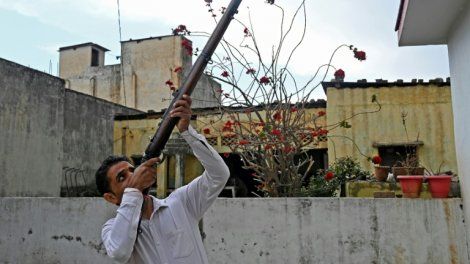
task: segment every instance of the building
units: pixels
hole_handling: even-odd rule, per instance
[[[142,112],[65,88],[65,82],[61,79],[0,58],[0,168],[3,172],[0,176],[2,183],[0,187],[0,197],[9,196],[51,197],[66,196],[91,196],[96,195],[94,174],[101,161],[113,152],[113,117],[117,114],[137,114]]]
[[[457,161],[463,198],[464,198],[464,210],[467,222],[470,221],[470,196],[464,191],[470,189],[469,170],[470,172],[470,142],[467,137],[470,133],[470,126],[468,122],[468,117],[470,114],[470,91],[468,88],[470,81],[470,4],[469,0],[454,0],[444,1],[434,0],[430,1],[422,0],[401,0],[400,7],[397,19],[395,30],[398,36],[398,45],[403,46],[434,45],[447,45],[449,57],[450,73],[452,80],[452,100],[455,130],[455,144]],[[467,231],[470,235],[470,228],[467,224]]]
[[[59,77],[65,80],[67,88],[123,105],[144,111],[160,111],[167,107],[172,98],[173,91],[170,86],[176,89],[181,86],[185,76],[189,73],[192,65],[192,56],[182,44],[191,42],[184,37],[172,35],[125,41],[121,42],[121,63],[114,65],[105,65],[104,54],[109,50],[92,42],[59,48],[60,58]],[[220,84],[214,81],[203,74],[192,94],[193,100],[193,107],[198,108],[217,106],[221,95],[215,92],[220,90]],[[173,85],[166,84],[169,79]]]
[[[338,157],[351,156],[359,160],[362,166],[373,172],[373,164],[363,156],[371,157],[378,154],[382,157],[384,166],[393,166],[405,159],[407,152],[417,153],[420,164],[430,172],[447,171],[458,173],[455,151],[450,79],[444,80],[439,78],[428,82],[421,80],[391,82],[380,80],[369,82],[362,80],[355,82],[324,82],[323,87],[328,98],[327,121],[330,126],[347,119],[352,128],[340,128],[329,135],[328,148],[329,160],[333,161]],[[381,106],[380,112],[376,103],[372,102],[372,96],[376,97]],[[402,121],[405,116],[405,127]]]
[[[234,138],[218,132],[204,133],[204,128],[210,128],[210,131],[222,131],[222,127],[229,119],[228,115],[222,115],[219,108],[195,109],[192,126],[207,138],[208,142],[219,152],[229,167],[231,174],[227,190],[233,190],[234,195],[228,194],[228,196],[253,196],[252,192],[257,191],[251,172],[243,168],[243,164],[239,155],[231,151],[229,145],[234,143]],[[174,189],[187,183],[202,173],[203,169],[181,137],[175,132],[170,139],[164,151],[166,158],[158,168],[157,192],[158,196],[165,196]],[[114,153],[133,157],[135,161],[139,161],[143,152],[148,144],[150,139],[153,135],[163,113],[159,112],[137,115],[124,115],[116,117],[114,135]],[[321,142],[317,147],[308,150],[309,155],[315,157],[314,171],[326,168],[328,164],[327,142]],[[319,100],[306,105],[306,116],[315,114],[326,109],[326,101]],[[319,125],[324,126],[326,119],[321,117]],[[243,113],[239,121],[245,120]]]

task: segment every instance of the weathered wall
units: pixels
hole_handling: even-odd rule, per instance
[[[0,165],[1,175],[0,196],[60,196],[61,187],[82,187],[87,183],[91,191],[95,190],[94,177],[94,172],[104,158],[108,155],[113,154],[113,141],[114,115],[118,113],[127,115],[143,113],[137,110],[124,107],[107,101],[73,91],[65,89],[63,80],[8,61],[0,59]]]
[[[469,263],[467,244],[460,199],[431,200],[393,199],[344,199],[322,198],[298,199],[281,198],[277,199],[219,199],[207,212],[203,221],[203,229],[206,236],[204,243],[208,253],[209,263],[324,263],[413,263],[418,264]]]
[[[64,81],[53,76],[4,60],[0,59],[0,183],[0,196],[59,196],[62,168],[62,151],[63,119]]]
[[[454,24],[454,27],[449,36],[448,43],[449,60],[452,79],[452,99],[454,112],[455,132],[455,138],[458,168],[459,168],[462,193],[465,203],[466,220],[470,222],[470,193],[465,190],[470,190],[470,138],[469,140],[470,130],[469,120],[470,112],[470,73],[470,5],[468,2],[466,6],[461,12],[461,15]],[[470,228],[467,233],[470,234]]]
[[[120,65],[108,65],[110,66],[94,67],[89,67],[79,75],[67,78],[67,88],[83,93],[104,99],[105,100],[117,103],[121,101],[120,94],[120,85],[121,80],[120,71]],[[126,101],[127,105],[132,105],[127,100]]]
[[[205,215],[203,222],[204,242],[210,263],[270,263],[274,264],[291,263],[413,263],[418,264],[469,263],[467,244],[460,199],[386,199],[280,198],[276,199],[218,199]],[[102,198],[0,198],[0,263],[112,263],[106,256],[100,240],[101,227],[114,213],[116,207],[106,203]]]
[[[330,161],[334,161],[335,157],[352,156],[358,159],[363,167],[372,169],[372,163],[362,157],[349,139],[334,136],[346,136],[352,139],[357,145],[362,153],[371,157],[379,152],[373,143],[403,143],[418,140],[423,142],[423,145],[418,147],[418,156],[422,165],[436,172],[442,162],[441,172],[449,170],[457,173],[457,168],[455,150],[452,107],[450,86],[429,84],[423,85],[415,84],[408,87],[387,87],[373,88],[374,84],[370,84],[370,88],[346,88],[347,84],[342,84],[343,88],[328,88],[327,93],[328,99],[327,116],[328,124],[334,124],[361,112],[377,110],[376,105],[371,102],[372,95],[376,95],[383,108],[377,113],[358,115],[348,121],[353,127],[348,129],[340,128],[331,131],[328,145]],[[400,117],[403,112],[407,113],[406,122],[408,133],[408,139]]]
[[[86,182],[91,189],[95,189],[94,173],[100,164],[102,160],[113,153],[113,142],[114,114],[137,114],[142,112],[133,109],[127,108],[101,99],[86,95],[67,89],[65,93],[64,108],[63,159],[63,167],[78,169],[84,173],[85,179],[78,177],[78,183],[83,186]],[[74,186],[76,183],[70,181],[74,174],[66,175],[70,178],[65,182],[65,170],[62,182],[62,187],[67,187],[66,185]]]
[[[81,47],[77,47],[77,48],[60,51],[59,66],[60,64],[59,72],[59,76],[62,78],[67,79],[71,77],[80,75],[83,72],[89,67],[91,66],[91,58],[92,50],[91,46],[85,46]]]
[[[178,89],[182,84],[185,76],[187,76],[191,68],[192,62],[192,57],[182,46],[183,36],[165,36],[153,38],[129,41],[122,43],[122,55],[123,73],[125,77],[123,81],[127,98],[128,104],[138,109],[145,111],[151,110],[158,111],[167,108],[172,97],[172,92],[165,83],[167,80],[171,80]],[[209,81],[206,76],[202,76],[196,88],[193,97],[193,108],[198,108],[212,106],[216,106],[216,101],[211,91],[208,91],[211,84],[215,86],[214,90],[218,90],[221,86],[213,81]],[[173,72],[176,67],[182,67],[182,72]],[[123,96],[125,95],[121,94],[121,105]],[[121,89],[121,93],[125,90]]]
[[[0,263],[20,263],[24,264],[47,263],[113,263],[107,256],[101,242],[101,227],[113,214],[115,207],[107,203],[101,198],[0,198],[0,255]]]
[[[117,103],[145,111],[151,110],[156,111],[167,108],[172,97],[172,92],[165,82],[170,79],[178,89],[191,69],[192,61],[192,56],[188,54],[181,44],[184,37],[172,35],[152,38],[126,41],[121,43],[122,47],[122,64],[104,66],[104,51],[99,49],[100,67],[91,67],[91,57],[93,45],[65,48],[60,49],[60,77],[66,79],[67,88]],[[192,95],[193,101],[193,108],[199,108],[216,106],[221,94],[213,92],[220,90],[221,85],[203,74],[196,86]],[[182,67],[182,71],[178,72],[173,71],[178,67]],[[124,71],[121,73],[121,66]]]

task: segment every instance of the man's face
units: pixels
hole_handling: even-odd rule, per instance
[[[128,185],[129,181],[133,175],[134,170],[134,166],[129,163],[125,161],[120,161],[110,167],[107,173],[108,183],[109,181],[110,192],[104,194],[104,197],[107,201],[117,205],[120,205],[124,191],[124,190]]]

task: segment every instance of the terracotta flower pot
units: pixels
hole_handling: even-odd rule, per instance
[[[420,196],[421,188],[424,176],[418,175],[400,175],[402,176],[397,176],[398,179],[403,193],[403,197],[408,198],[417,198]]]
[[[375,166],[375,177],[378,181],[382,181],[382,182],[387,180],[388,174],[390,170],[390,167],[388,166]]]
[[[427,181],[428,181],[429,189],[433,198],[447,198],[450,191],[452,175],[435,175],[434,176],[430,176],[426,177]]]

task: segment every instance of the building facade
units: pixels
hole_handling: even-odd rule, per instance
[[[143,111],[160,111],[166,108],[171,100],[174,90],[181,86],[192,65],[192,56],[182,44],[191,42],[182,36],[175,35],[125,41],[121,42],[121,63],[116,65],[105,65],[104,55],[109,50],[92,42],[59,48],[60,58],[59,77],[65,79],[67,88]],[[193,107],[198,108],[217,106],[221,95],[215,91],[220,90],[220,84],[203,75],[199,81],[192,95],[193,99]],[[173,85],[168,85],[166,81],[171,81]]]

